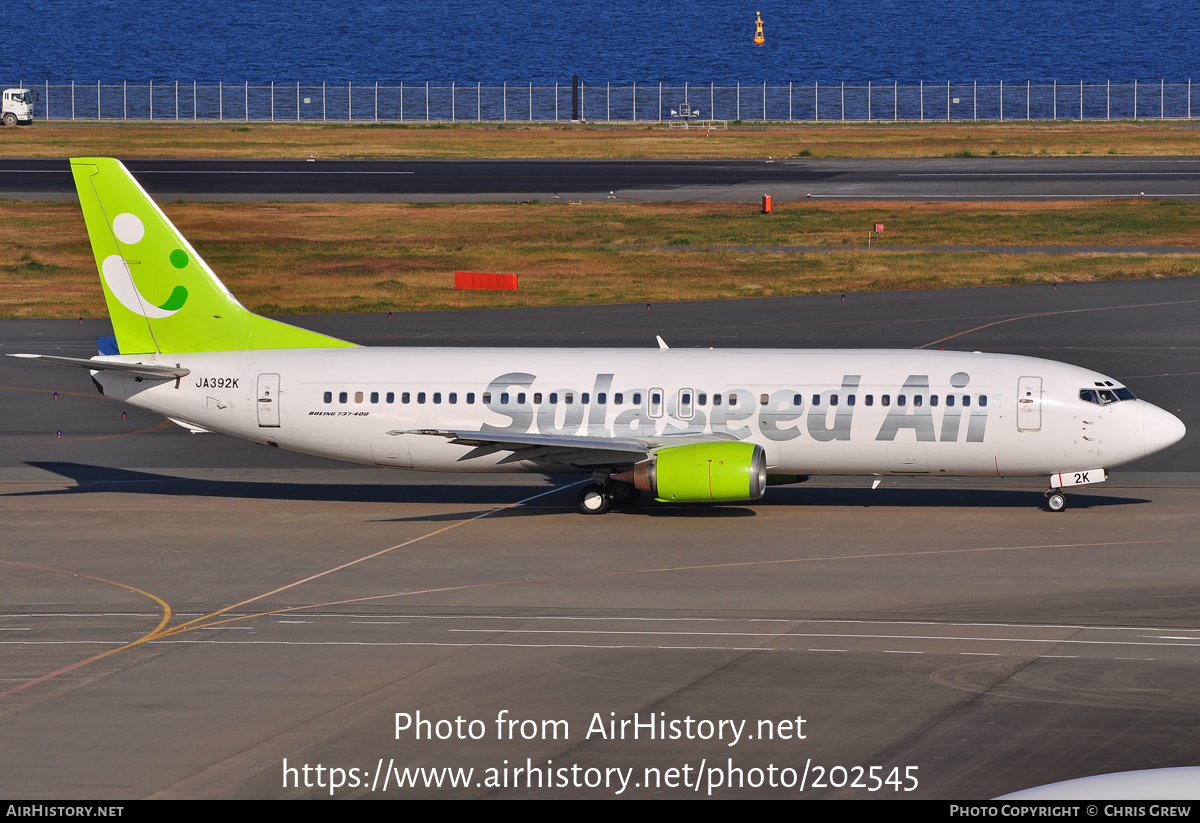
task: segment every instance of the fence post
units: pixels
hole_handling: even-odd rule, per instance
[[[1189,77],[1187,87],[1187,117],[1190,121],[1191,117],[1191,80]]]
[[[1137,118],[1137,101],[1138,81],[1135,77],[1134,87],[1133,108],[1133,118],[1136,122]]]
[[[687,110],[685,117],[690,116],[690,102],[688,94],[688,81],[685,81],[685,96],[684,105]]]
[[[274,83],[273,79],[270,83],[270,119],[273,123],[275,119],[274,114]]]
[[[327,109],[326,102],[327,104],[326,89],[326,81],[322,81],[322,110],[323,114],[322,118],[323,122],[327,120]]]
[[[559,120],[559,95],[558,80],[555,83],[555,122],[557,123]]]
[[[197,86],[195,79],[193,82],[193,117],[194,123],[198,118]]]
[[[819,122],[819,80],[814,82],[814,122]]]
[[[528,100],[529,104],[529,122],[533,122],[532,111],[532,83],[530,80],[529,87],[529,96]]]
[[[580,122],[586,122],[584,102],[584,82],[580,81],[579,87],[580,95]]]
[[[634,81],[632,91],[632,122],[636,123],[636,81]]]
[[[973,122],[977,122],[977,86],[978,82],[976,79],[973,83]]]
[[[1052,86],[1053,114],[1052,119],[1056,121],[1057,119],[1057,82],[1055,78]]]
[[[660,80],[659,87],[658,116],[658,120],[661,124],[662,120],[662,84]]]
[[[73,79],[71,82],[71,119],[74,120],[75,118],[75,82]],[[1189,95],[1189,112],[1190,110],[1190,93]]]
[[[872,84],[870,80],[868,80],[868,85],[867,89],[868,93],[868,113],[867,121],[869,122],[872,120],[871,93]]]
[[[845,112],[844,89],[844,80],[841,83],[841,119],[844,123],[845,119]]]
[[[97,121],[99,122],[101,119],[101,89],[100,82],[98,79],[97,86]]]
[[[245,85],[244,90],[244,120],[248,122],[248,81],[244,81]]]
[[[219,81],[219,120],[223,122],[223,81]]]
[[[452,123],[456,122],[456,95],[455,93],[456,85],[454,81],[452,81],[451,95],[452,111]]]
[[[374,122],[378,123],[378,81],[376,81],[374,91]]]
[[[1000,80],[999,97],[999,108],[1000,122],[1003,122],[1003,105],[1004,99],[1003,84],[1003,80]]]
[[[45,119],[50,120],[49,98],[49,88],[48,79],[45,82],[45,99],[46,101],[44,106],[45,112]]]
[[[123,112],[122,119],[127,121],[127,81],[123,81]]]
[[[740,79],[737,83],[737,91],[736,120],[740,122]]]
[[[1083,106],[1083,81],[1081,78],[1080,85],[1080,119],[1081,123],[1084,119]]]
[[[766,101],[766,81],[764,81],[763,86],[763,120],[764,124],[767,120]]]
[[[793,82],[789,80],[789,97],[788,114],[788,118],[789,124],[793,119],[792,102],[793,104]]]
[[[710,124],[715,118],[715,82],[710,81]]]
[[[1031,81],[1027,79],[1027,121],[1030,120],[1030,109]]]
[[[481,122],[481,82],[477,80],[477,122]]]
[[[1165,119],[1165,78],[1160,78],[1160,120]]]
[[[297,82],[296,87],[296,119],[298,123],[300,120],[300,84],[301,83]]]
[[[946,119],[949,123],[951,119],[951,90],[950,81],[947,81],[946,106]]]
[[[606,82],[606,123],[611,123],[611,81]]]
[[[429,83],[427,80],[426,87],[425,101],[426,103],[426,121],[428,124],[430,117],[430,111],[429,88]]]
[[[924,118],[924,111],[923,88],[923,80],[921,80],[919,86],[920,108],[920,121],[923,122]]]
[[[893,93],[894,101],[894,122],[898,122],[898,80],[894,80],[894,95]]]
[[[1111,120],[1111,79],[1106,80],[1106,120]]]
[[[352,122],[352,81],[348,81],[347,91],[348,101],[348,122]]]
[[[503,97],[502,106],[502,113],[503,121],[507,123],[507,82],[503,80],[502,93]]]
[[[400,88],[400,122],[403,122],[404,117],[403,98],[403,81],[401,81]]]
[[[151,79],[149,82],[149,117],[151,122],[153,122],[153,82]],[[47,85],[47,93],[48,91],[48,83]]]

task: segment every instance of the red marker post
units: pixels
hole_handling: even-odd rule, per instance
[[[872,234],[882,234],[884,230],[884,224],[880,223],[875,223],[873,229],[873,233],[868,235],[868,245],[870,248],[871,242]]]

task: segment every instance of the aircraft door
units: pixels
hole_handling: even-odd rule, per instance
[[[1017,407],[1017,427],[1019,431],[1040,431],[1042,423],[1042,381],[1041,377],[1023,376],[1018,378]]]
[[[259,375],[257,387],[257,414],[260,427],[280,427],[279,393],[280,374],[263,373]]]

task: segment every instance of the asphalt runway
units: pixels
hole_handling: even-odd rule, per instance
[[[1101,369],[1185,420],[1190,433],[1170,450],[1114,472],[1109,483],[1072,492],[1067,513],[1042,512],[1039,480],[913,479],[822,478],[800,486],[773,488],[757,504],[682,508],[653,503],[595,518],[576,514],[571,477],[418,474],[338,464],[184,430],[96,395],[84,372],[0,357],[0,702],[0,796],[11,798],[584,797],[847,797],[986,798],[1054,781],[1110,772],[1200,764],[1200,515],[1196,506],[1200,445],[1200,280],[1162,281],[677,304],[304,318],[301,324],[371,345],[653,346],[659,333],[673,346],[950,347],[1037,355]],[[103,322],[0,321],[0,350],[89,356]]]
[[[1080,199],[1145,197],[1200,199],[1200,158],[1089,157],[1059,158],[781,159],[770,160],[417,160],[125,160],[128,167],[156,200],[276,200],[449,201],[586,200],[673,201],[755,202],[767,193],[779,202],[805,199],[962,201]],[[74,200],[76,195],[66,160],[0,159],[0,198]]]

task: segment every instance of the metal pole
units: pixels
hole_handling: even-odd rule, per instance
[[[1133,108],[1133,118],[1136,122],[1137,116],[1137,100],[1138,82],[1135,77],[1134,89]]]
[[[1111,79],[1106,80],[1106,120],[1111,120]]]
[[[871,82],[872,81],[868,80],[868,89],[867,87],[868,95],[868,113],[867,111],[868,117],[867,119],[869,123],[872,119],[871,96]]]
[[[841,119],[844,123],[845,117],[844,92],[844,80],[841,83]]]
[[[348,121],[352,121],[352,81],[348,81],[347,93],[348,105]]]
[[[973,121],[978,121],[977,112],[977,85],[978,81],[976,79],[973,83]]]
[[[1003,104],[1004,100],[1003,85],[1003,79],[1000,82],[1000,94],[999,107],[1000,121],[1003,122]]]
[[[100,83],[98,80],[97,85],[97,117],[98,123],[101,119],[101,90]]]
[[[297,111],[296,118],[298,122],[300,119],[300,85],[297,81],[296,90],[296,107]]]
[[[325,121],[327,120],[326,95],[326,81],[322,81],[322,111],[323,113],[322,120]]]
[[[898,81],[894,81],[894,122],[898,122]]]
[[[1191,117],[1191,80],[1189,77],[1187,87],[1187,117],[1190,121]]]
[[[924,112],[923,89],[923,80],[922,80],[919,87],[920,107],[920,121],[923,122],[924,118]]]
[[[477,80],[477,122],[481,122],[481,83]]]
[[[636,124],[636,82],[634,80],[632,90],[632,121]]]
[[[579,85],[580,93],[580,121],[583,122],[586,120],[585,114],[584,97],[584,88],[585,84],[582,80]]]
[[[378,81],[375,82],[374,97],[374,121],[378,123]]]
[[[196,81],[194,79],[193,84],[193,120],[196,121],[198,117],[197,87]]]
[[[529,86],[529,122],[532,122],[532,84],[530,81]]]
[[[814,82],[814,122],[819,122],[819,80]]]
[[[606,122],[611,122],[611,81],[606,83]]]
[[[48,80],[46,80],[45,85],[45,96],[46,100],[44,108],[45,108],[45,119],[50,120],[49,97],[49,87]]]
[[[123,112],[122,119],[125,120],[127,119],[127,81],[123,81]]]
[[[559,95],[559,85],[557,80],[555,83],[555,122],[557,123],[559,119],[559,103],[558,99]]]
[[[403,94],[403,81],[401,81],[400,88],[400,121],[403,122],[404,116],[404,110],[403,103],[404,105]]]
[[[1057,121],[1057,83],[1056,78],[1053,82],[1052,90],[1053,106],[1053,120]]]
[[[223,121],[223,81],[219,81],[219,120]]]
[[[452,81],[451,97],[452,107],[452,124],[456,119],[456,100],[455,89],[456,85],[454,81]]]
[[[245,85],[244,92],[244,120],[248,122],[248,81],[244,81]]]
[[[1165,77],[1160,80],[1160,120],[1165,119]]]
[[[427,80],[426,87],[426,93],[425,97],[426,107],[426,122],[429,122],[430,116],[429,86],[429,82]]]
[[[662,84],[660,80],[659,87],[659,91],[658,120],[661,124],[662,120]]]
[[[737,91],[736,116],[736,120],[740,122],[740,79],[737,83]]]
[[[946,115],[947,122],[949,122],[951,118],[951,112],[950,108],[951,104],[951,92],[950,81],[947,81],[946,109],[947,114]]]
[[[764,81],[763,88],[763,122],[765,123],[767,119],[766,104],[766,81]]]
[[[1030,107],[1031,81],[1027,80],[1027,122],[1030,118]]]
[[[150,121],[153,122],[153,82],[151,79],[149,82],[149,113]],[[48,85],[47,87],[47,93],[48,91]]]
[[[272,123],[275,119],[274,110],[274,83],[273,79],[270,83],[270,117]]]
[[[71,119],[74,120],[75,118],[75,82],[73,79],[71,82]],[[1189,101],[1189,107],[1190,105],[1190,99]]]
[[[710,80],[710,124],[715,118],[715,83]]]
[[[792,104],[792,88],[793,84],[792,81],[789,81],[789,96],[788,115],[788,119],[790,123],[793,119]]]

